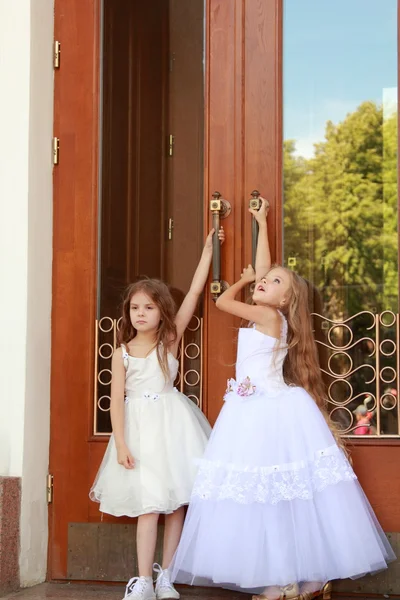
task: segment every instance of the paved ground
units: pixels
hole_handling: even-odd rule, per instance
[[[60,583],[46,583],[17,592],[3,597],[3,600],[48,600],[52,599],[57,600],[122,600],[125,589],[119,585],[96,585]],[[185,587],[180,589],[181,595],[181,600],[249,600],[251,597],[245,594],[231,592],[218,589],[202,588],[189,588]],[[373,598],[384,600],[385,596],[369,596],[358,594],[354,596],[336,596],[337,600],[364,600]]]
[[[97,585],[58,583],[46,583],[34,587],[25,589],[19,592],[5,596],[2,600],[76,600],[122,600],[125,592],[125,587],[118,585]],[[197,599],[204,600],[249,600],[251,596],[244,594],[230,592],[218,589],[190,588],[180,588],[181,596],[181,600],[193,600]]]

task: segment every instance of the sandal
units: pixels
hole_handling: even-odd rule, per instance
[[[331,600],[332,588],[332,582],[327,582],[323,587],[323,588],[315,592],[308,592],[306,591],[301,593],[296,597],[291,600],[313,600],[321,596],[322,596],[322,600]]]
[[[313,600],[321,596],[322,596],[322,600],[331,600],[332,587],[332,583],[328,581],[323,587],[323,588],[315,592],[306,592],[299,593],[299,589],[297,584],[290,584],[280,589],[280,593],[279,600]],[[267,595],[263,593],[259,595],[253,595],[251,600],[270,600]]]
[[[280,589],[280,593],[279,600],[296,600],[299,596],[299,589],[297,584],[290,584],[286,586],[281,588]],[[264,593],[258,595],[253,595],[251,600],[270,600],[266,594]],[[325,599],[328,600],[330,599]]]

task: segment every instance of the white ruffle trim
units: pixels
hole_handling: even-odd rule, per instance
[[[225,500],[229,499],[241,504],[260,503],[276,504],[282,500],[307,499],[312,499],[315,493],[343,481],[350,481],[358,479],[341,449],[334,445],[327,448],[317,451],[313,459],[308,461],[304,460],[276,465],[254,467],[204,459],[199,461],[200,467],[193,491],[191,496],[206,500]]]

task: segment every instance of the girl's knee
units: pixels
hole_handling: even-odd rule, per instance
[[[181,506],[173,512],[171,513],[166,515],[165,518],[167,520],[172,520],[183,517],[184,516],[185,508],[184,506]]]
[[[138,518],[138,522],[139,522],[146,523],[144,522],[151,523],[157,523],[159,518],[159,514],[157,513],[149,513],[141,515]]]

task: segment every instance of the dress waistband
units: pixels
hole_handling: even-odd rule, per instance
[[[292,386],[288,386],[283,379],[270,379],[260,385],[253,382],[250,377],[246,377],[239,381],[230,378],[227,383],[227,388],[224,396],[224,400],[235,398],[245,399],[253,397],[255,398],[264,395],[272,397],[280,394],[284,391],[289,391],[295,388]]]
[[[153,391],[149,390],[137,391],[125,390],[125,404],[131,400],[141,400],[141,399],[155,402],[164,397],[173,393],[177,393],[179,391],[175,388],[172,388],[168,390],[164,390],[161,392],[157,393]]]

